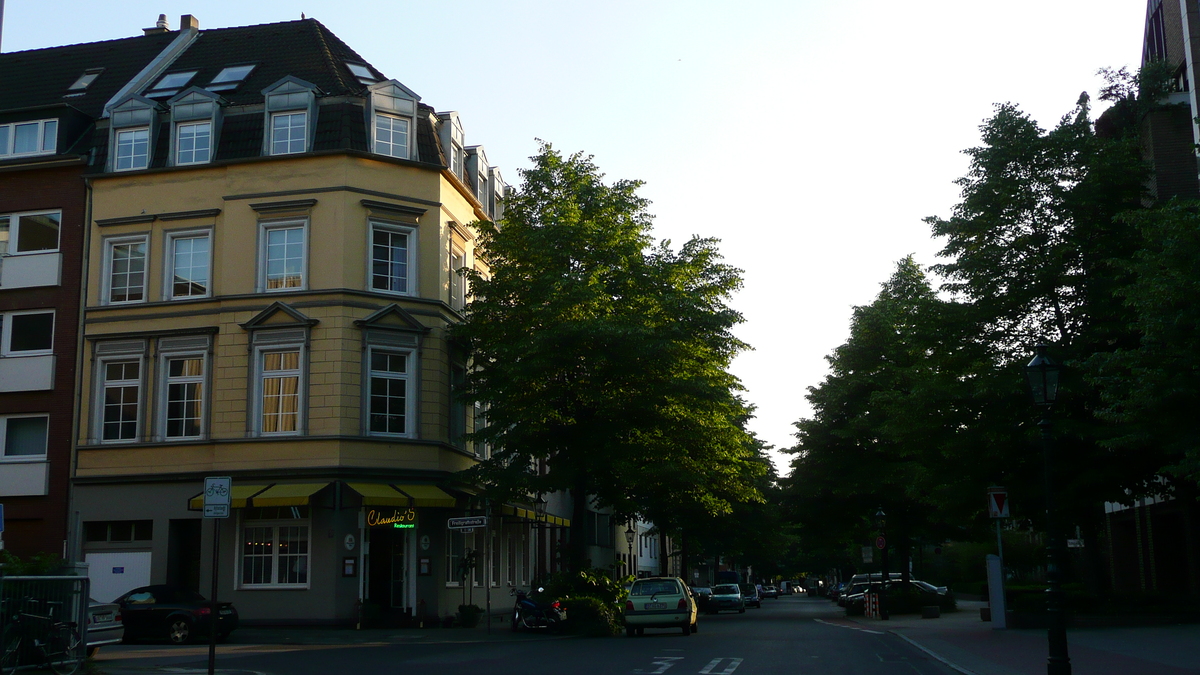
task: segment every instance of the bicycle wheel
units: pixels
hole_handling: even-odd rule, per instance
[[[0,675],[10,675],[15,672],[20,663],[21,640],[19,630],[19,626],[15,623],[10,623],[4,630],[3,635],[0,639],[0,648],[2,652],[0,656]]]
[[[82,659],[81,639],[78,631],[75,627],[65,624],[58,624],[52,628],[47,640],[44,650],[47,662],[52,670],[58,675],[73,675],[79,667]]]

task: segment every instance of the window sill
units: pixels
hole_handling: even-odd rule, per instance
[[[6,456],[0,457],[0,464],[19,464],[44,463],[48,461],[48,456],[44,454],[42,455],[16,456]]]

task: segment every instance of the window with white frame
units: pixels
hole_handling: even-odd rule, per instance
[[[260,270],[260,285],[263,290],[270,292],[305,288],[306,256],[306,226],[304,222],[291,221],[287,222],[264,224],[261,241]]]
[[[53,353],[53,341],[55,314],[53,310],[33,310],[29,311],[17,311],[0,314],[0,356],[8,357],[35,356]]]
[[[487,427],[486,414],[487,416],[487,408],[483,403],[475,401],[473,415],[473,430],[477,432],[481,431]],[[473,441],[473,449],[476,456],[481,459],[486,459],[490,457],[490,446],[486,443],[480,440]]]
[[[61,225],[61,211],[46,211],[44,212],[32,212],[0,214],[0,256],[51,252],[58,250]]]
[[[289,349],[258,351],[258,407],[259,418],[258,431],[263,435],[295,435],[301,431],[301,388],[302,380],[300,347]]]
[[[277,508],[256,508],[246,509],[241,528],[241,544],[239,553],[240,587],[285,588],[303,588],[309,585],[310,541],[309,508],[305,506]]]
[[[149,160],[149,128],[139,128],[116,131],[116,157],[114,167],[116,171],[147,169]]]
[[[105,302],[109,304],[140,302],[145,301],[145,290],[147,255],[147,236],[113,239],[106,240],[106,281],[107,289]]]
[[[177,299],[207,297],[210,292],[210,234],[206,231],[168,234],[167,266],[167,299]]]
[[[368,380],[368,432],[372,435],[411,435],[411,408],[414,398],[412,391],[413,379],[411,375],[411,352],[371,347],[368,352],[369,371]]]
[[[460,586],[462,581],[461,565],[465,554],[465,536],[461,531],[451,530],[446,534],[445,577],[447,586]]]
[[[409,138],[410,120],[396,116],[377,113],[375,117],[375,153],[406,159],[409,157]]]
[[[48,424],[48,414],[19,414],[15,415],[0,416],[0,460],[19,461],[46,457],[47,452]]]
[[[176,165],[207,163],[210,159],[211,151],[211,122],[180,123],[176,127]]]
[[[56,146],[58,123],[57,119],[40,120],[0,125],[0,158],[15,156],[49,154],[56,152]]]
[[[450,306],[457,310],[462,310],[465,306],[465,297],[466,279],[463,275],[463,268],[465,264],[465,255],[460,251],[452,250],[450,257],[450,276],[449,280],[450,294]]]
[[[106,442],[135,441],[139,438],[141,377],[141,369],[142,363],[140,358],[106,360],[101,362],[99,370],[101,377],[100,387],[101,391],[100,401],[101,407],[100,438]]]
[[[492,530],[490,544],[488,548],[488,552],[490,559],[491,568],[488,582],[490,586],[495,587],[500,585],[501,573],[502,550],[500,544],[500,532],[496,530]]]
[[[170,354],[163,357],[162,366],[164,383],[163,392],[162,428],[164,437],[170,439],[193,439],[202,437],[205,387],[205,358],[203,354]]]
[[[451,147],[451,170],[454,175],[461,178],[463,169],[463,147],[455,142]]]
[[[299,153],[305,152],[307,143],[307,111],[280,113],[271,115],[271,155],[277,155]]]
[[[404,227],[378,222],[371,222],[371,289],[375,290],[408,295],[414,293],[411,282],[416,250],[415,241],[416,235],[412,228]]]

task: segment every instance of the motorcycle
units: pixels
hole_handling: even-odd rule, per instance
[[[526,591],[519,589],[514,589],[510,593],[515,599],[511,623],[513,632],[523,630],[542,629],[553,631],[559,628],[566,619],[566,608],[557,601],[549,603],[541,603],[530,597]],[[543,592],[545,588],[538,588],[537,592]]]

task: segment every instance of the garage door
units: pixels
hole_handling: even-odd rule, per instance
[[[101,602],[110,602],[129,590],[150,584],[151,552],[121,552],[87,553],[84,560],[89,564],[88,570],[91,586],[90,597]]]

